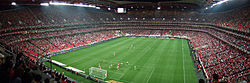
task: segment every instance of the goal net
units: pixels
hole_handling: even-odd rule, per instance
[[[94,67],[90,67],[92,68],[89,68],[89,74],[92,78],[93,77],[103,80],[107,77],[107,70],[102,69]]]

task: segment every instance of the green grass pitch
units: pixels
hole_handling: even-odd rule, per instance
[[[127,83],[197,83],[198,81],[194,69],[192,59],[188,45],[187,40],[181,39],[162,39],[144,38],[140,38],[125,37],[112,40],[96,45],[82,49],[59,55],[53,56],[52,59],[58,61],[67,65],[81,70],[85,70],[87,75],[89,72],[88,68],[93,67],[98,67],[98,64],[101,64],[102,69],[108,70],[108,76],[106,80],[114,80]],[[120,63],[120,68],[118,71],[116,67],[118,62]],[[109,64],[113,64],[113,68],[109,68]],[[68,76],[75,78],[72,73]],[[136,66],[136,70],[134,70],[134,66]],[[115,56],[113,55],[115,51]],[[128,61],[128,64],[125,63]],[[77,79],[79,82],[78,78]]]

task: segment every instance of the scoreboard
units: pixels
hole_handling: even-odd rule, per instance
[[[127,13],[126,10],[126,8],[117,8],[117,13]]]

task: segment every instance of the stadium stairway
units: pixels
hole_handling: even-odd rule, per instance
[[[150,29],[149,34],[152,34],[152,30],[151,31]]]
[[[41,50],[45,53],[46,53],[46,51],[41,49],[41,48],[30,42],[30,40],[28,40],[29,43],[37,48]]]
[[[164,30],[161,30],[161,35],[160,33],[161,37],[163,35],[165,35],[164,32]]]
[[[74,47],[76,47],[75,44],[73,44],[68,41],[66,42],[68,43]]]
[[[61,50],[61,49],[56,46],[52,43],[46,38],[45,39],[45,40],[58,49]]]
[[[61,40],[66,40],[64,41],[74,47],[76,47],[74,44],[70,43],[71,42],[67,40],[60,37],[59,38],[63,39]]]

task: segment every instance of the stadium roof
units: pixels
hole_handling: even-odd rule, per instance
[[[71,3],[77,3],[92,4],[100,6],[110,6],[114,7],[127,5],[136,4],[156,4],[173,3],[184,3],[195,4],[201,6],[204,4],[205,0],[0,0],[0,4],[11,4],[11,2],[16,2],[18,5],[18,3],[23,4],[32,4],[30,3],[35,4],[35,3],[39,4],[42,3],[47,2],[47,3],[51,1],[59,1]]]
[[[177,10],[181,9],[190,10],[194,10],[198,9],[198,10],[202,9],[206,9],[207,12],[207,9],[214,9],[216,4],[220,2],[223,2],[223,0],[0,0],[0,6],[7,5],[11,5],[12,2],[14,2],[18,5],[40,5],[40,3],[59,2],[65,2],[73,4],[79,4],[93,5],[97,7],[112,8],[114,9],[120,7],[126,8],[131,10],[136,9],[156,9],[157,7],[161,7],[161,10],[168,9],[177,9]],[[232,5],[235,5],[236,3],[236,7],[239,6],[243,6],[242,4],[238,4],[239,2],[246,3],[245,1],[249,1],[247,0],[226,0],[231,4],[230,2],[232,2]],[[231,6],[226,8],[224,7],[223,7],[219,10],[224,9],[233,9],[234,6]],[[209,6],[214,6],[214,8],[213,8]],[[227,5],[229,3],[224,3]],[[0,10],[2,9],[1,7]],[[216,9],[218,9],[217,7]],[[220,5],[221,7],[221,4]]]

